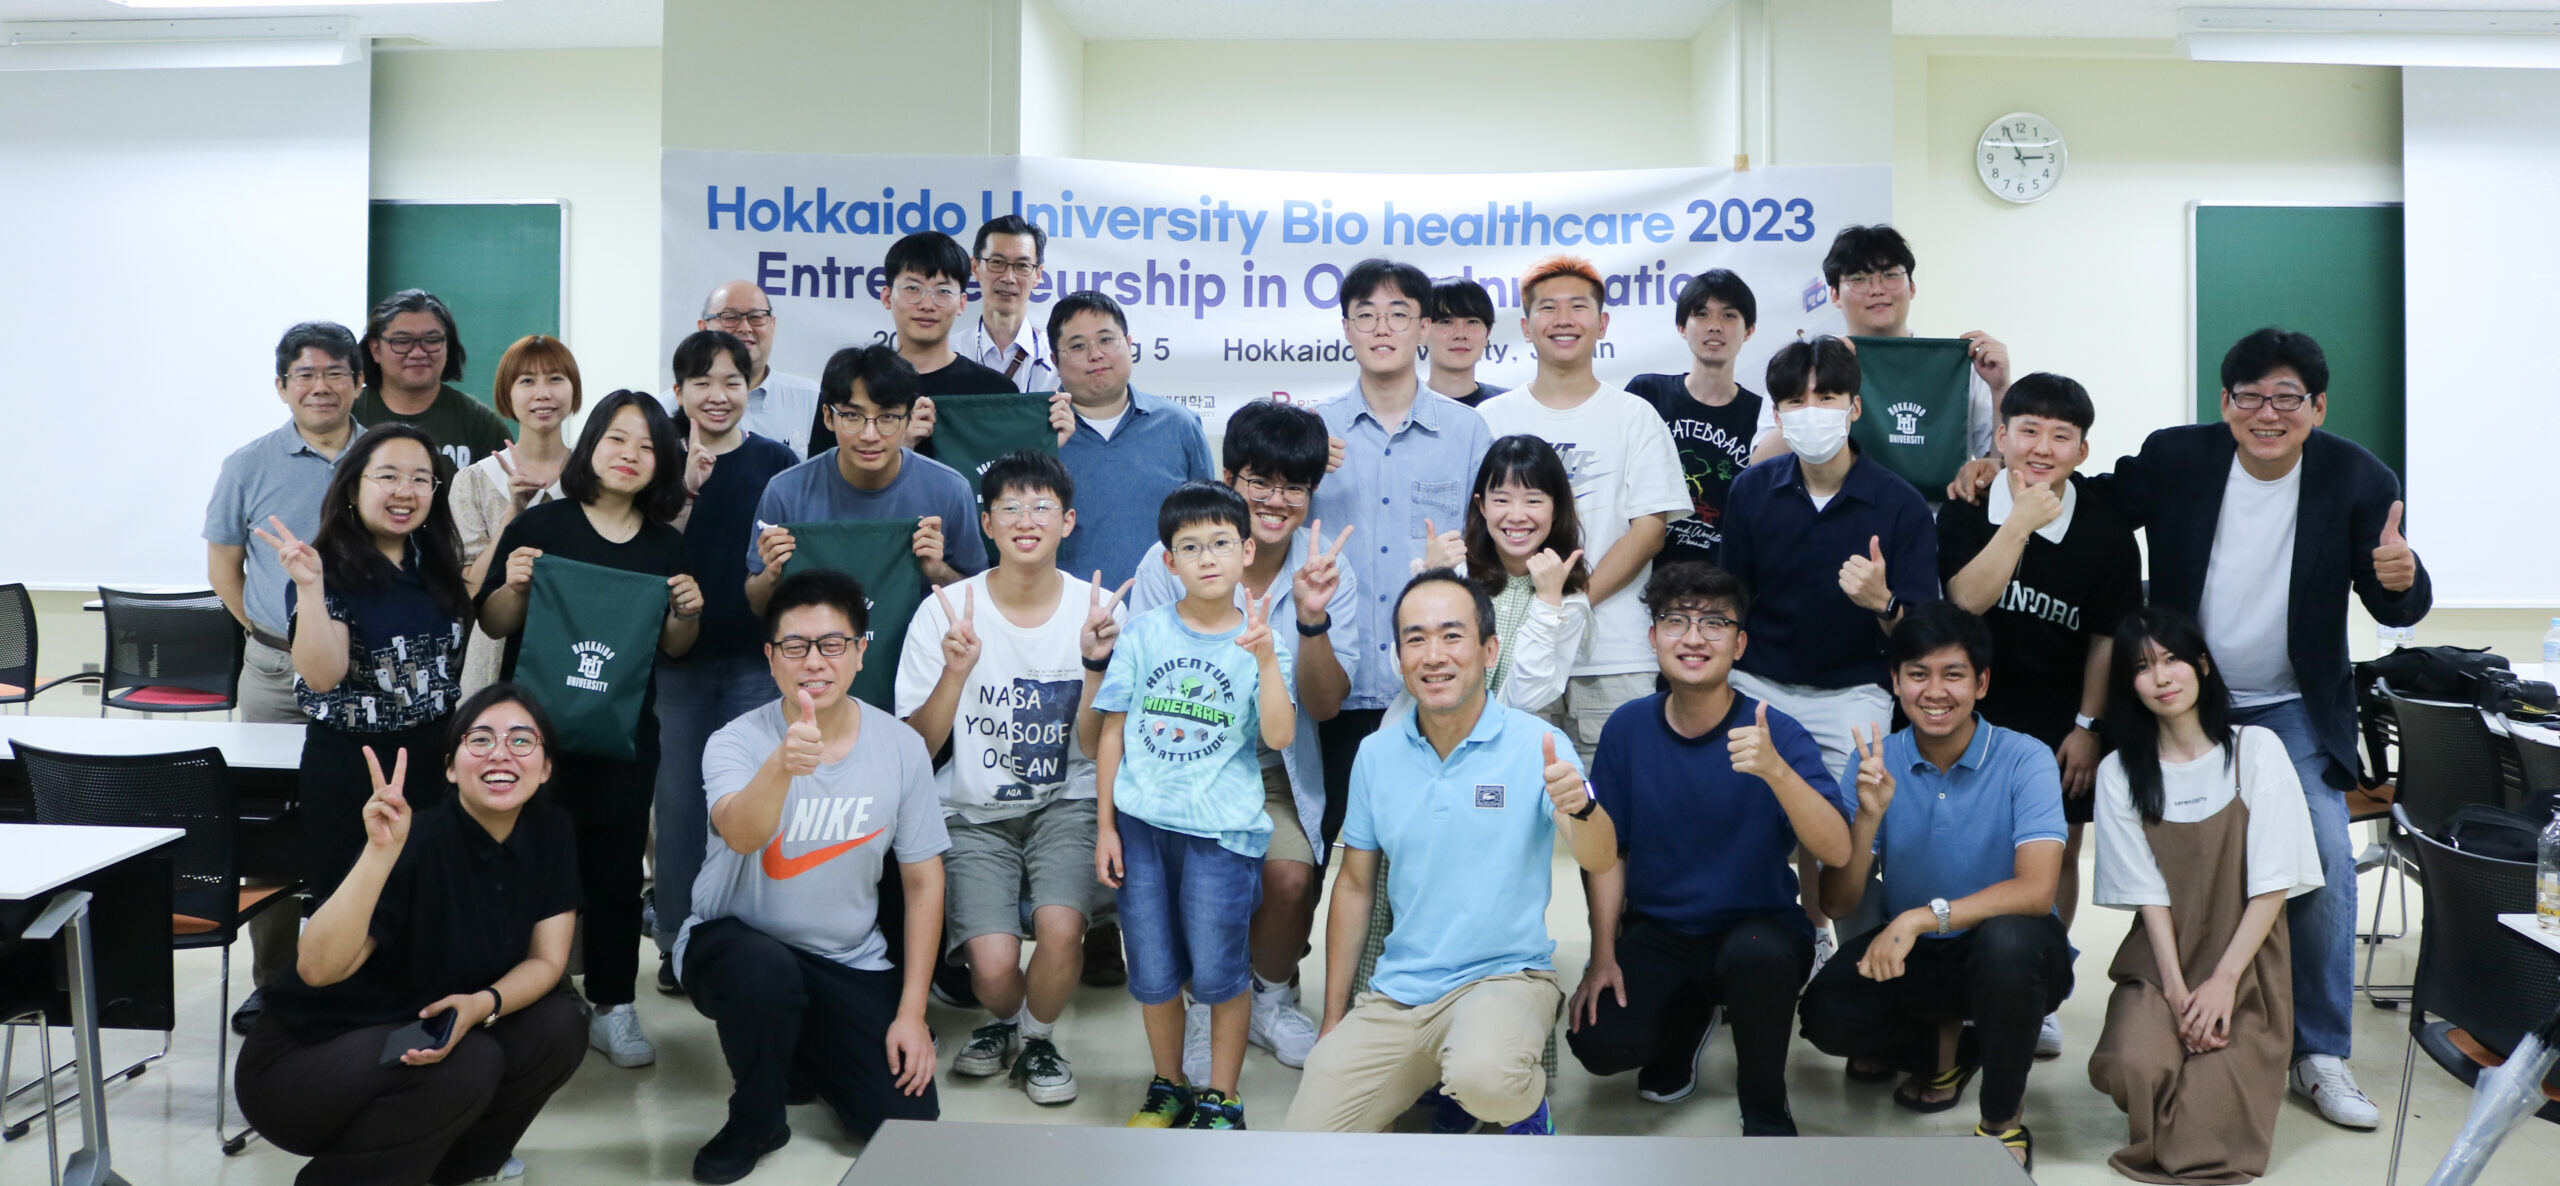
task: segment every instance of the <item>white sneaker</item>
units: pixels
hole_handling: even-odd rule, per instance
[[[1286,990],[1267,992],[1249,990],[1251,994],[1251,1009],[1248,1033],[1249,1041],[1270,1051],[1281,1064],[1294,1068],[1302,1068],[1318,1037],[1316,1024],[1297,1008]]]
[[[952,1069],[953,1074],[972,1077],[991,1076],[1005,1069],[1020,1048],[1017,1023],[1009,1021],[992,1021],[975,1029],[970,1040],[953,1060]]]
[[[1186,1008],[1182,1061],[1182,1070],[1187,1080],[1196,1090],[1210,1083],[1212,1051],[1210,1006],[1194,1003]]]
[[[2057,1057],[2063,1052],[2063,1036],[2057,1013],[2049,1013],[2043,1018],[2034,1049],[2034,1056],[2040,1059]]]
[[[2379,1126],[2379,1110],[2360,1089],[2346,1064],[2336,1056],[2312,1054],[2302,1056],[2293,1063],[2290,1079],[2292,1091],[2313,1102],[2327,1120],[2343,1127],[2370,1130]]]
[[[471,1183],[507,1182],[522,1179],[525,1173],[525,1163],[518,1157],[510,1155],[497,1172],[491,1175],[470,1179]]]
[[[1817,928],[1814,944],[1814,957],[1811,971],[1806,978],[1808,983],[1819,974],[1824,966],[1837,951],[1837,942],[1832,928]]]
[[[1051,1105],[1073,1102],[1077,1094],[1077,1085],[1070,1064],[1057,1049],[1052,1038],[1025,1039],[1012,1068],[1011,1081],[1023,1087],[1029,1099],[1036,1104]]]
[[[632,1068],[650,1065],[655,1061],[655,1049],[643,1032],[633,1006],[626,1003],[597,1011],[589,1023],[589,1042],[593,1048],[606,1054],[610,1061],[618,1067]]]

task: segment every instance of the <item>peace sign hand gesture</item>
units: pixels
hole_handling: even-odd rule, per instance
[[[312,545],[301,540],[274,515],[268,519],[275,532],[271,534],[265,529],[253,529],[253,534],[273,548],[288,578],[306,591],[322,583],[322,567],[319,555]]]
[[[1326,623],[1329,603],[1340,587],[1339,557],[1355,527],[1345,526],[1330,548],[1323,546],[1322,522],[1312,522],[1310,536],[1316,550],[1297,571],[1293,579],[1292,597],[1297,619],[1302,626],[1312,628]]]
[[[1527,566],[1536,596],[1552,606],[1561,606],[1563,592],[1570,575],[1581,562],[1584,552],[1578,548],[1569,557],[1559,558],[1553,548],[1544,548],[1527,559]]]
[[[1861,819],[1872,817],[1880,819],[1893,800],[1896,783],[1886,764],[1882,754],[1883,726],[1871,726],[1872,736],[1862,736],[1858,728],[1853,725],[1852,736],[1859,759],[1855,778],[1856,784],[1857,810]]]
[[[1079,633],[1079,647],[1083,658],[1096,662],[1104,662],[1111,656],[1122,626],[1114,612],[1135,582],[1134,577],[1125,582],[1115,591],[1105,593],[1101,574],[1098,570],[1093,575],[1088,615]]]
[[[947,670],[965,673],[973,669],[982,651],[982,644],[974,629],[974,586],[964,588],[964,606],[955,613],[948,601],[944,586],[936,585],[933,594],[950,623],[942,641],[943,655]]]
[[[361,817],[366,829],[368,847],[389,856],[396,856],[405,844],[409,831],[412,812],[403,794],[406,770],[406,750],[404,746],[396,752],[394,769],[387,780],[373,747],[367,746],[364,751],[373,791],[362,810]]]
[[[1275,643],[1269,624],[1269,597],[1257,597],[1247,593],[1246,627],[1234,641],[1235,645],[1252,653],[1260,663],[1276,663]]]
[[[1863,556],[1853,555],[1842,566],[1838,579],[1839,587],[1855,604],[1874,613],[1882,614],[1891,603],[1892,596],[1887,580],[1886,562],[1880,547],[1880,536],[1871,536],[1869,553]]]

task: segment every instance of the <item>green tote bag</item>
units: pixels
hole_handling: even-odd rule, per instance
[[[1056,435],[1049,422],[1050,392],[935,396],[936,427],[933,434],[934,458],[958,471],[975,491],[987,465],[1001,456],[1022,449],[1054,456],[1057,452]]]
[[[531,691],[551,720],[552,736],[545,740],[555,750],[625,761],[636,760],[636,734],[647,695],[670,596],[666,578],[546,555],[536,559],[514,679]]]
[[[1969,456],[1970,341],[1964,339],[1854,337],[1862,377],[1861,415],[1850,427],[1863,456],[1881,464],[1915,486],[1931,503],[1936,502]]]
[[[881,520],[785,523],[794,540],[794,552],[783,568],[786,577],[805,568],[842,572],[853,577],[865,593],[870,622],[863,665],[850,690],[858,698],[888,712],[894,712],[894,683],[905,632],[926,590],[911,544],[919,519],[912,517]],[[953,526],[945,525],[946,538]]]

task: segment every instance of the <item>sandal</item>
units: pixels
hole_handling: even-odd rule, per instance
[[[1874,1062],[1863,1068],[1859,1059],[1850,1059],[1845,1062],[1845,1074],[1850,1081],[1861,1083],[1877,1083],[1890,1082],[1897,1078],[1898,1073],[1891,1065],[1880,1062]]]
[[[1961,1102],[1964,1087],[1979,1070],[1979,1062],[1967,1060],[1934,1075],[1925,1077],[1916,1074],[1909,1077],[1893,1093],[1894,1102],[1905,1109],[1922,1114],[1934,1114],[1952,1109]],[[1926,1101],[1919,1098],[1919,1092],[1951,1091],[1944,1100]]]
[[[1975,1135],[1995,1138],[2008,1150],[2023,1153],[2022,1169],[2031,1175],[2033,1167],[2034,1145],[2032,1135],[2028,1128],[2022,1124],[2000,1132],[1991,1131],[1978,1123],[1973,1130]]]

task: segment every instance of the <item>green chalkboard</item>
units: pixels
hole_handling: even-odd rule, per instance
[[[440,202],[374,201],[370,208],[368,305],[405,288],[422,288],[436,294],[452,311],[466,351],[464,374],[454,385],[485,403],[490,401],[495,367],[508,346],[525,334],[559,335],[563,318],[562,262],[567,207],[561,202]]]
[[[2323,348],[2331,369],[2325,428],[2364,445],[2397,472],[2405,472],[2406,375],[2403,207],[2395,203],[2346,206],[2228,205],[2197,203],[2192,208],[2195,398],[2198,421],[2220,421],[2220,363],[2231,343],[2268,324],[2312,335]]]

